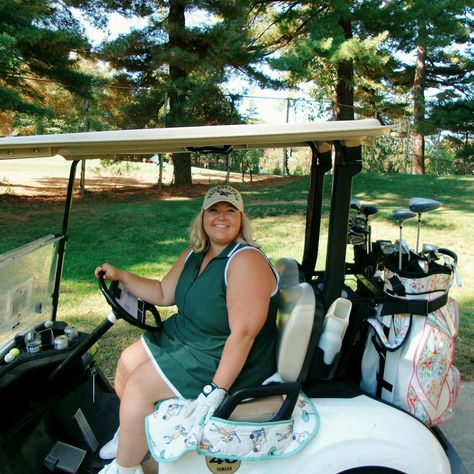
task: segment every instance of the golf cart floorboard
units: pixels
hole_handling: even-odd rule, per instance
[[[36,380],[26,385],[20,380],[17,387],[13,387],[15,393],[19,393],[17,389],[21,386],[24,392],[22,397],[10,401],[11,414],[0,429],[0,460],[2,474],[14,474],[52,472],[47,468],[48,462],[47,456],[58,442],[86,451],[81,467],[77,472],[93,472],[100,469],[102,463],[90,447],[97,449],[112,437],[118,425],[119,400],[100,370],[94,378],[83,366],[73,371],[73,377],[65,377],[56,384],[56,393],[45,393],[40,381]],[[7,403],[8,391],[3,391],[0,395],[2,403]],[[8,452],[8,460],[1,460]],[[90,428],[90,432],[84,431],[84,426]],[[53,459],[49,457],[49,468]],[[97,442],[91,444],[91,439]],[[29,414],[24,416],[21,412]]]

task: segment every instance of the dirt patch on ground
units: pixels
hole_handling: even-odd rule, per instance
[[[158,184],[158,168],[150,164],[137,163],[130,175],[118,175],[105,170],[99,174],[86,169],[84,188],[80,187],[80,166],[75,173],[74,192],[79,198],[93,195],[98,196],[105,194],[110,198],[120,200],[129,198],[133,195],[143,194],[144,190],[149,195],[159,197],[163,199],[180,196],[187,197],[201,196],[210,185],[226,182],[227,172],[197,168],[192,168],[193,186],[177,186],[172,184],[173,168],[169,165],[163,175],[162,186]],[[35,201],[39,199],[48,201],[63,200],[66,194],[69,178],[69,164],[55,161],[48,167],[48,162],[43,161],[40,166],[30,160],[18,160],[18,166],[0,173],[0,195],[4,201],[14,200],[18,198]],[[249,175],[245,175],[243,183],[241,173],[229,173],[229,183],[240,189],[244,189],[248,187],[257,188],[274,184],[281,184],[283,180],[292,179],[266,175],[254,175],[251,183]]]

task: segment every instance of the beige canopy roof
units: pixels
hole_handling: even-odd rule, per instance
[[[194,147],[217,147],[230,146],[234,149],[245,149],[287,147],[297,147],[309,142],[322,142],[343,141],[348,146],[358,146],[364,138],[379,136],[389,132],[389,127],[383,126],[375,119],[348,121],[320,121],[304,124],[293,124],[273,125],[265,124],[186,127],[90,132],[0,138],[0,159],[11,159],[45,157],[60,155],[68,159],[90,159],[113,155],[185,152]]]

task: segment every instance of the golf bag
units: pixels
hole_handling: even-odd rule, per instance
[[[412,252],[410,260],[401,271],[398,267],[398,258],[395,254],[385,259],[384,280],[385,302],[378,307],[378,315],[369,319],[369,330],[362,361],[362,373],[361,388],[367,392],[403,408],[429,426],[440,425],[450,420],[457,399],[460,382],[460,373],[454,365],[454,341],[458,334],[459,324],[459,309],[456,301],[447,295],[454,278],[456,258],[445,258],[444,266],[433,261],[429,263]]]

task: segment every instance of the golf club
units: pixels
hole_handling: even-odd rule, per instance
[[[422,252],[423,254],[433,252],[433,251],[435,252],[437,251],[439,247],[437,245],[426,243],[424,243],[422,247]]]
[[[368,231],[364,225],[357,224],[353,224],[350,229],[350,231],[357,233],[366,235],[367,233],[368,235]]]
[[[355,219],[360,216],[360,200],[353,198],[355,199],[351,199],[350,206],[350,210],[353,210],[357,212],[356,214],[350,213],[348,221],[348,227],[349,231],[354,223],[354,219]]]
[[[398,248],[402,247],[402,254],[406,254],[408,257],[408,262],[410,259],[410,249],[406,241],[407,240],[402,239],[401,241],[397,240],[395,243]]]
[[[369,218],[369,216],[373,215],[378,212],[378,209],[374,206],[363,206],[361,209],[362,214],[365,215],[366,219],[366,225],[368,232],[368,246],[367,244],[368,250],[369,254],[372,250],[371,237],[371,228]]]
[[[415,217],[416,213],[409,210],[403,209],[396,209],[392,211],[392,216],[398,221],[399,225],[400,232],[399,237],[399,269],[403,268],[402,267],[402,234],[403,222],[408,219]]]
[[[359,214],[360,212],[360,207],[361,205],[360,200],[356,199],[351,199],[350,208],[357,211]]]
[[[438,257],[437,252],[439,247],[433,244],[430,244],[424,243],[422,247],[422,254],[428,263],[430,263],[438,259]]]
[[[397,245],[391,243],[386,245],[385,245],[382,250],[383,254],[386,255],[391,255],[397,252],[398,248]]]
[[[421,270],[426,274],[428,273],[429,269],[429,263],[427,260],[423,259],[417,259],[418,264]]]
[[[353,224],[362,226],[366,227],[367,220],[365,216],[363,215],[355,215],[352,220]]]
[[[424,243],[422,249],[422,253],[425,257],[429,263],[438,259],[443,255],[450,258],[455,266],[456,265],[458,258],[456,253],[451,250],[446,248],[442,248],[432,244]]]
[[[409,210],[418,214],[417,238],[416,247],[416,253],[418,253],[419,243],[421,224],[421,215],[422,213],[431,211],[441,207],[442,204],[438,201],[432,199],[426,198],[415,197],[410,199],[409,204]]]
[[[348,242],[352,245],[362,245],[365,243],[365,239],[364,235],[350,231],[348,234]]]

